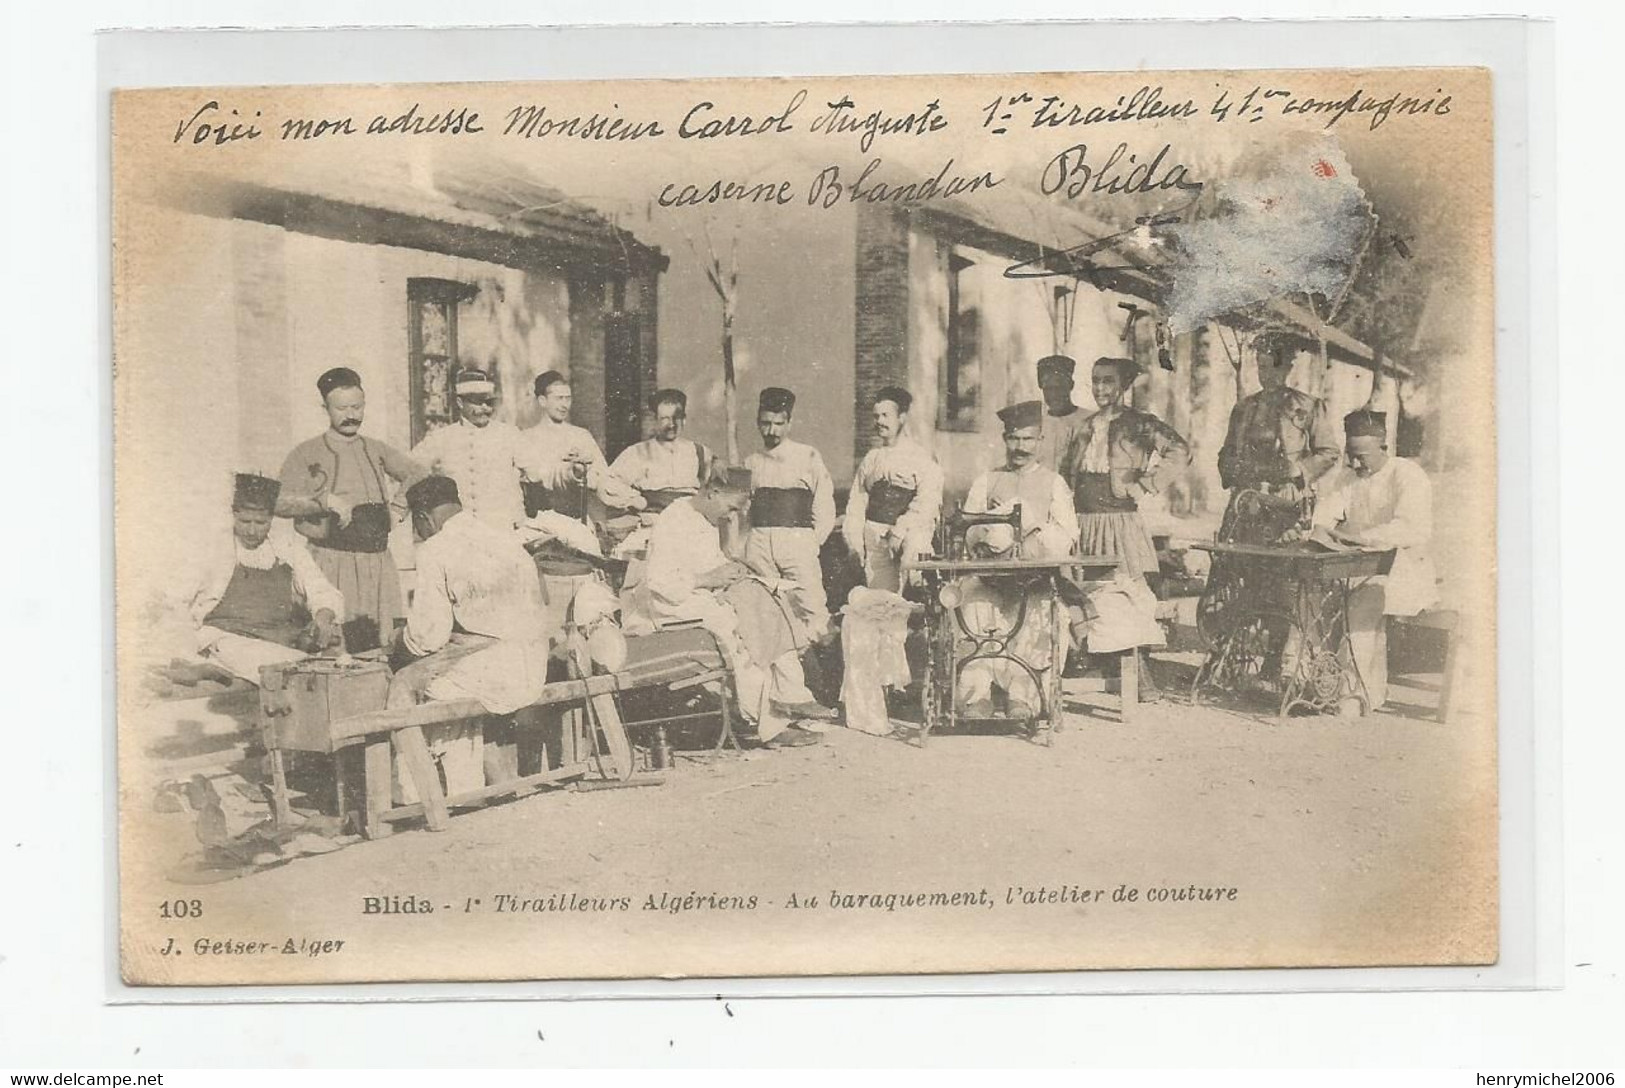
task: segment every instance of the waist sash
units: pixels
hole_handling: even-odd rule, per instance
[[[1074,490],[1076,509],[1079,514],[1102,513],[1121,513],[1138,511],[1137,502],[1131,497],[1118,498],[1113,493],[1110,473],[1082,473],[1077,477]]]
[[[380,553],[387,550],[393,520],[389,506],[383,503],[365,503],[354,506],[350,521],[342,526],[337,523],[337,513],[330,513],[316,523],[326,529],[319,535],[309,536],[313,543],[328,549],[356,553]]]
[[[813,526],[813,493],[805,488],[758,487],[752,493],[749,517],[750,525],[755,528],[780,527],[809,528]]]
[[[906,487],[887,481],[882,481],[875,484],[868,493],[868,502],[865,514],[867,521],[885,524],[895,524],[900,516],[905,513],[917,493],[916,489]]]
[[[573,518],[581,518],[586,510],[586,486],[581,483],[567,484],[560,488],[555,489],[541,483],[522,481],[521,485],[526,517],[533,517],[540,512],[552,510]]]

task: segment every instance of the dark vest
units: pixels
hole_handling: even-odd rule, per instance
[[[232,578],[219,602],[204,620],[207,625],[235,634],[293,647],[309,621],[308,613],[295,597],[292,567],[280,561],[268,570],[262,570],[237,565]]]

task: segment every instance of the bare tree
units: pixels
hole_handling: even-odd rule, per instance
[[[730,244],[726,265],[719,255],[708,224],[704,231],[707,253],[703,263],[707,278],[721,302],[721,345],[724,386],[724,410],[726,425],[726,456],[728,464],[736,465],[741,462],[738,435],[738,401],[733,339],[733,322],[736,309],[738,273],[738,240],[737,229]],[[690,237],[688,241],[691,251],[696,247]]]

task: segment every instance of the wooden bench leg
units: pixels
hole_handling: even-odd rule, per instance
[[[1455,630],[1446,631],[1446,650],[1439,690],[1438,701],[1435,717],[1438,722],[1443,723],[1448,721],[1458,665],[1458,647],[1459,639]]]
[[[1137,648],[1131,648],[1120,655],[1120,717],[1123,722],[1129,722],[1135,715],[1139,697],[1139,654]]]
[[[272,783],[272,806],[274,823],[279,827],[287,827],[293,823],[293,814],[286,779],[284,752],[279,748],[271,748],[269,754]]]
[[[382,817],[393,805],[393,773],[390,739],[380,738],[367,742],[364,753],[364,772],[366,808],[363,832],[370,839],[383,838],[392,833],[393,827]]]
[[[422,728],[417,726],[395,730],[390,736],[396,753],[411,776],[420,800],[424,807],[427,826],[432,831],[444,831],[449,824],[449,812],[445,796],[441,790],[437,771],[430,755]]]

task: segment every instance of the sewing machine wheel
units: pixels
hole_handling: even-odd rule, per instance
[[[1308,675],[1308,686],[1314,693],[1316,702],[1322,704],[1331,704],[1340,697],[1344,682],[1344,670],[1342,664],[1335,653],[1328,651],[1320,651],[1315,654],[1310,664]]]
[[[1254,617],[1222,636],[1226,640],[1207,682],[1232,691],[1258,690],[1268,685],[1270,678],[1266,675],[1264,666],[1269,650],[1269,631],[1259,618]]]
[[[1244,587],[1240,573],[1234,565],[1217,558],[1211,567],[1206,587],[1198,601],[1196,612],[1196,625],[1198,633],[1204,644],[1210,647],[1216,646],[1233,621],[1229,617],[1240,600]]]

